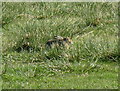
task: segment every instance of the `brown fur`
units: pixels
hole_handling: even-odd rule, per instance
[[[59,36],[55,36],[54,38],[49,40],[46,42],[46,46],[50,48],[60,47],[64,47],[68,48],[71,43],[72,45],[72,40],[68,37],[64,37],[66,38]]]

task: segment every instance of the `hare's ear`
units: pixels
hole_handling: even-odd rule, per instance
[[[54,39],[60,39],[60,40],[64,38],[61,36],[54,36]]]

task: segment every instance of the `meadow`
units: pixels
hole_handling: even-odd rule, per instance
[[[32,3],[26,2],[3,2],[2,5],[2,36],[1,34],[2,46],[1,76],[2,80],[1,83],[3,89],[59,89],[118,89],[118,62],[120,57],[118,50],[118,40],[119,42],[118,33],[118,3],[104,2],[99,3],[95,2],[36,2]],[[73,44],[71,44],[69,49],[65,48],[59,49],[54,48],[50,49],[46,49],[45,44],[49,39],[53,38],[53,36],[58,36],[69,37],[73,40]],[[28,49],[22,51],[22,48],[25,43],[29,44]],[[26,35],[29,35],[29,38],[25,38]]]

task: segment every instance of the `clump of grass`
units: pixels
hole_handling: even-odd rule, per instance
[[[110,42],[107,38],[112,36],[108,35],[105,39],[103,38],[100,39],[99,36],[104,36],[105,33],[110,34],[114,33],[113,28],[111,28],[115,25],[113,21],[113,25],[110,25],[111,29],[109,31],[109,28],[103,26],[108,19],[109,18],[116,20],[116,17],[115,19],[117,13],[115,8],[117,4],[113,3],[114,4],[106,3],[78,3],[80,4],[74,3],[25,3],[3,3],[3,21],[5,22],[9,22],[6,20],[12,19],[11,21],[15,21],[8,24],[8,23],[4,26],[3,33],[4,31],[5,35],[3,35],[3,47],[6,47],[3,51],[7,49],[12,49],[14,52],[13,47],[16,46],[15,49],[16,48],[21,50],[23,49],[27,50],[32,49],[34,53],[38,48],[41,56],[45,56],[59,59],[61,55],[62,55],[65,60],[73,61],[78,60],[76,61],[85,60],[93,57],[98,58],[98,57],[108,53],[111,49],[111,52],[114,51],[117,41],[113,42],[114,40]],[[66,50],[61,50],[51,49],[48,53],[48,50],[46,55],[45,53],[46,49],[44,48],[47,40],[52,38],[55,35],[57,35],[65,37],[71,37],[74,43],[73,47],[70,48],[72,49]],[[38,19],[34,17],[35,18],[26,17],[26,14],[22,14],[26,11],[28,16],[38,16],[38,14],[41,16],[50,16],[52,17],[47,17],[43,19]],[[86,37],[81,38],[81,35],[87,33],[87,31],[94,31],[94,35],[90,37],[84,36]],[[8,15],[10,16],[6,17],[9,12],[9,11],[13,11],[13,12],[15,16],[15,20],[14,20],[10,17],[13,17],[13,15]],[[28,40],[23,37],[23,35],[28,34],[29,32],[32,36],[28,38]],[[89,22],[88,26],[92,25],[97,27],[87,27],[85,22]],[[100,24],[95,25],[97,21],[98,17],[100,20]],[[15,5],[18,4],[18,8],[14,10],[12,9],[17,6]],[[34,11],[29,12],[29,10],[34,7]],[[37,12],[37,9],[39,9],[43,11],[44,12]],[[20,16],[21,18],[16,17],[21,14],[24,16]],[[23,5],[23,9],[19,8],[22,4]],[[115,12],[108,11],[109,8]],[[68,14],[65,13],[69,11],[72,11]],[[77,13],[80,9],[81,10],[79,14]],[[91,10],[89,13],[87,9]],[[49,7],[53,8],[51,9],[47,8]],[[98,16],[100,12],[101,16]],[[77,40],[76,37],[80,37]],[[23,47],[26,45],[27,43],[27,47]],[[106,12],[107,10],[108,14],[106,14]],[[17,40],[18,41],[17,45],[16,44]],[[112,46],[111,44],[116,44]],[[105,30],[103,32],[102,28],[103,29]],[[109,7],[113,7],[112,9]],[[4,30],[8,30],[7,32]],[[103,7],[102,8],[102,9],[99,8]],[[72,9],[75,8],[75,10]],[[93,11],[97,10],[96,11],[96,12]],[[82,15],[85,14],[85,16]],[[107,8],[105,7],[108,6]],[[64,16],[66,17],[61,17]],[[84,32],[86,33],[81,33]]]
[[[61,55],[63,51],[63,49],[59,48],[51,48],[53,49],[49,49],[44,52],[45,55],[47,59],[51,60],[56,59],[56,60],[60,58],[61,58],[62,55]]]

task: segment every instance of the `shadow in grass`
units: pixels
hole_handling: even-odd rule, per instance
[[[117,53],[113,53],[105,55],[101,57],[100,56],[100,61],[107,61],[118,62],[120,59],[120,55]]]

